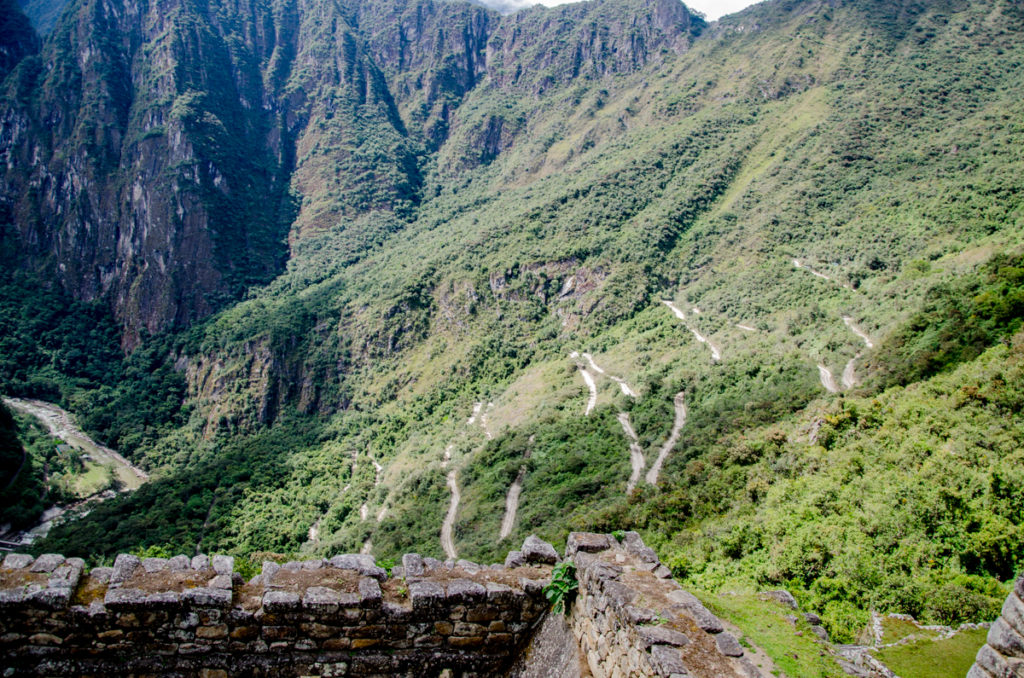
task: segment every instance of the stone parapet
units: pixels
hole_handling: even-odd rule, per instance
[[[416,673],[433,676],[447,669],[467,675],[494,675],[512,664],[549,608],[542,589],[551,576],[547,550],[542,554],[516,567],[483,566],[465,561],[444,563],[410,553],[390,576],[368,556],[354,555],[282,564],[264,562],[263,571],[247,583],[233,570],[233,559],[225,556],[159,559],[120,555],[111,568],[97,568],[83,575],[85,562],[56,555],[7,555],[0,567],[0,647],[7,676],[32,675],[70,676],[142,674],[200,676],[354,676]]]
[[[671,573],[634,532],[626,532],[620,541],[610,534],[574,533],[569,536],[566,556],[576,564],[579,587],[569,620],[573,634],[578,639],[584,660],[595,678],[638,678],[651,676],[709,678],[754,678],[763,675],[744,655],[744,650],[734,635],[725,630],[725,625],[696,598],[671,579]]]
[[[1015,582],[1014,590],[1009,594],[1003,606],[1000,618],[990,627],[986,644],[979,650],[974,664],[968,673],[968,678],[1024,678],[1024,573]]]

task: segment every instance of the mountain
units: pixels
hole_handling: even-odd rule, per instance
[[[143,5],[75,0],[43,43],[5,78],[0,130],[5,266],[0,282],[0,382],[5,393],[58,398],[89,429],[151,472],[152,482],[57,529],[39,548],[96,557],[138,547],[311,554],[366,549],[384,558],[411,550],[440,557],[442,524],[460,558],[490,559],[532,531],[557,542],[571,529],[640,529],[680,577],[704,588],[785,586],[821,611],[834,638],[850,639],[870,608],[914,613],[945,622],[984,619],[1024,552],[1016,469],[1021,299],[1021,8],[1013,2],[773,0],[708,25],[675,1],[601,0],[503,15],[470,3],[390,0],[347,3],[157,1]],[[511,487],[519,489],[518,511],[505,517]]]

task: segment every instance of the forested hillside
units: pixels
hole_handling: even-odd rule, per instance
[[[558,543],[572,529],[639,529],[681,579],[701,588],[786,586],[821,613],[836,639],[850,639],[872,608],[947,622],[991,618],[1024,554],[1021,448],[1024,188],[1024,12],[1016,2],[771,0],[709,25],[674,1],[603,0],[501,15],[471,4],[422,0],[230,3],[158,0],[143,6],[75,0],[36,55],[25,56],[4,81],[0,146],[7,157],[3,193],[0,383],[5,394],[51,398],[78,413],[80,424],[151,472],[151,482],[56,529],[37,548],[98,559],[141,546],[184,552],[319,554],[366,549],[382,559],[408,551],[488,560],[534,533]]]

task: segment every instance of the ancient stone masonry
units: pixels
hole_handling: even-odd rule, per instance
[[[572,533],[565,554],[577,565],[579,589],[568,618],[550,615],[543,591],[560,556],[550,544],[531,536],[500,565],[482,566],[464,560],[442,562],[410,553],[389,574],[365,554],[282,564],[264,562],[262,573],[245,583],[228,556],[149,558],[120,554],[112,567],[95,568],[86,575],[83,560],[55,555],[7,555],[0,567],[0,651],[6,676],[101,676],[135,674],[213,678],[233,676],[505,676],[509,678],[624,678],[628,676],[757,677],[759,672],[744,656],[744,649],[707,608],[671,580],[669,572],[636,533],[625,533],[621,543],[609,534]]]
[[[744,650],[734,635],[725,630],[725,625],[696,598],[671,579],[671,573],[659,560],[654,551],[644,545],[637,533],[626,532],[620,543],[610,535],[574,533],[569,536],[566,557],[574,560],[578,570],[579,592],[571,613],[570,624],[591,673],[597,678],[620,678],[644,676],[743,677],[755,678],[763,675],[744,655]]]
[[[160,559],[119,555],[112,568],[97,568],[83,576],[84,562],[57,555],[7,555],[0,570],[0,649],[8,675],[122,675],[128,673],[193,676],[306,675],[437,675],[446,668],[467,675],[492,675],[509,666],[549,607],[542,592],[551,568],[526,561],[516,567],[485,567],[464,561],[444,563],[410,553],[390,577],[368,556],[352,555],[286,564],[264,563],[263,572],[246,584],[233,569],[233,559],[226,556]]]
[[[1000,618],[990,627],[986,644],[979,650],[974,664],[968,673],[968,678],[1024,678],[1024,573],[1017,580],[1014,588],[1005,601]]]

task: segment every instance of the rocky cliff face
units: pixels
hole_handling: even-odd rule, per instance
[[[39,48],[39,41],[27,18],[20,8],[15,0],[0,0],[0,80],[6,77],[25,56],[35,53]]]
[[[479,86],[526,90],[538,95],[554,83],[635,70],[668,50],[684,50],[694,23],[683,5],[672,0],[635,7],[622,0],[607,0],[554,10],[535,9],[508,17],[467,3],[399,0],[343,5],[312,0],[285,0],[241,5],[230,0],[81,1],[71,5],[36,57],[5,82],[5,96],[0,108],[0,151],[5,157],[0,197],[27,265],[53,276],[79,300],[107,299],[124,327],[124,346],[133,347],[141,333],[188,326],[254,284],[264,283],[280,271],[288,255],[283,241],[325,228],[345,228],[349,220],[380,211],[406,216],[419,203],[424,162],[445,142],[466,93]],[[509,147],[520,128],[499,119],[486,119],[480,131],[484,163]],[[5,43],[0,69],[33,51],[34,34],[23,20]]]

